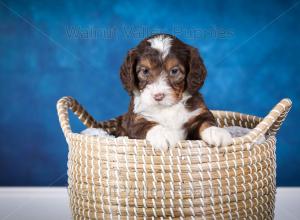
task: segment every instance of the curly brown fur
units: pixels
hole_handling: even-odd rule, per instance
[[[222,144],[222,138],[229,139],[227,134],[215,127],[216,123],[212,114],[206,106],[199,90],[203,85],[207,74],[207,71],[203,61],[197,49],[184,43],[174,36],[166,34],[157,34],[149,37],[140,42],[137,46],[129,51],[123,64],[120,70],[120,77],[125,89],[131,97],[129,108],[127,113],[117,118],[115,123],[116,129],[113,134],[119,136],[128,136],[129,138],[144,139],[149,140],[152,144],[162,148],[173,145],[178,141],[182,139],[196,139],[205,138],[207,142]],[[214,128],[209,131],[208,128]]]

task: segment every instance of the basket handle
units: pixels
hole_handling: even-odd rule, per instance
[[[68,109],[71,109],[76,116],[77,114],[77,116],[84,125],[88,127],[95,127],[97,126],[97,122],[80,104],[73,98],[69,96],[65,96],[58,100],[57,105],[57,109],[60,125],[62,129],[65,136],[66,137],[70,134],[72,133],[71,127],[69,122],[69,118]]]
[[[258,140],[259,138],[267,133],[274,136],[279,129],[286,117],[292,105],[292,101],[290,99],[286,98],[284,99],[283,99],[276,105],[273,108],[263,120],[253,129],[246,135],[241,137],[233,138],[233,143],[234,145],[247,143],[252,143]]]

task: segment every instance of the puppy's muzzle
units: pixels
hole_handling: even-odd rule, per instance
[[[165,95],[164,93],[156,93],[158,94],[154,94],[153,97],[155,101],[162,101],[164,99]]]

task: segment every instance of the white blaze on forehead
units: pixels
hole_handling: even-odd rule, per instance
[[[172,45],[171,46],[172,38],[162,35],[158,35],[160,36],[157,36],[148,40],[148,42],[150,42],[152,48],[158,50],[162,55],[163,60],[168,54]]]

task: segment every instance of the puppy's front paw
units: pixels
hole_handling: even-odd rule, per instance
[[[154,147],[157,149],[161,149],[161,150],[165,151],[170,147],[171,147],[175,146],[177,142],[183,139],[184,139],[183,134],[179,131],[175,129],[175,130],[169,129],[171,128],[166,128],[160,125],[156,125],[147,132],[146,138],[152,145]]]
[[[201,137],[207,144],[212,145],[218,147],[222,146],[226,146],[232,144],[232,138],[230,134],[227,130],[217,127],[213,126],[203,130],[200,134]]]

